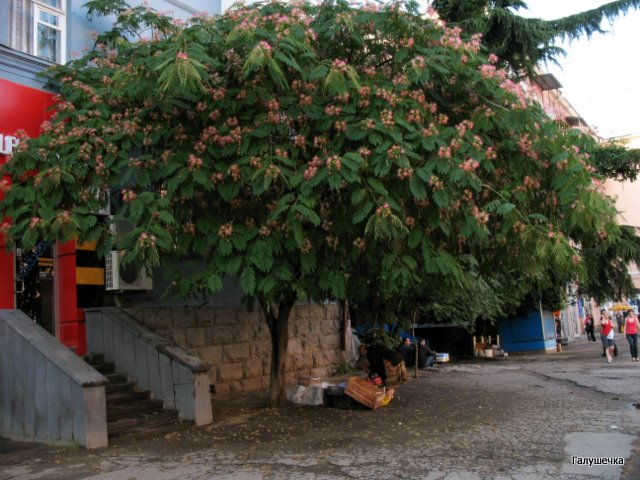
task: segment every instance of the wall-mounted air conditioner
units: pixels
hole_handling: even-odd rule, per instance
[[[148,276],[144,268],[138,269],[131,265],[122,265],[122,254],[117,251],[111,251],[105,260],[105,289],[108,291],[152,290],[153,286],[152,278]]]

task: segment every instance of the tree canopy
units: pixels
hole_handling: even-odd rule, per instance
[[[640,7],[640,0],[619,0],[606,3],[597,8],[553,20],[522,17],[519,12],[527,9],[527,2],[520,0],[433,0],[431,4],[441,18],[451,25],[459,26],[467,35],[482,34],[484,47],[488,53],[494,53],[516,74],[531,74],[534,68],[544,62],[550,61],[556,63],[566,52],[557,45],[558,41],[566,40],[571,41],[584,36],[590,37],[597,33],[605,33],[601,23],[606,19],[611,21],[626,13],[631,9]]]
[[[122,0],[95,0],[88,3],[91,15],[117,14],[117,22],[84,57],[53,69],[49,76],[61,85],[55,114],[37,139],[24,138],[3,170],[14,182],[1,185],[6,194],[0,212],[13,220],[2,225],[2,231],[27,249],[40,240],[96,240],[101,254],[116,249],[126,252],[124,260],[169,268],[185,258],[197,259],[198,267],[189,272],[174,269],[171,284],[176,295],[210,294],[222,289],[222,277],[235,275],[248,303],[256,299],[269,322],[273,344],[271,399],[274,404],[284,400],[284,364],[289,313],[296,300],[353,299],[364,302],[373,295],[404,305],[421,301],[444,320],[471,321],[488,297],[494,302],[490,315],[519,304],[528,292],[550,286],[549,270],[563,278],[573,278],[583,270],[577,245],[594,238],[614,238],[619,234],[611,201],[600,191],[588,153],[594,141],[549,119],[506,74],[481,52],[480,38],[461,39],[459,29],[418,15],[415,2],[356,8],[341,0],[318,4],[269,2],[237,7],[214,19],[201,16],[181,25],[143,6],[130,9]],[[114,236],[109,222],[127,222],[132,229],[126,236]],[[113,218],[103,222],[94,215],[111,198]],[[148,29],[153,33],[135,42],[131,33]]]

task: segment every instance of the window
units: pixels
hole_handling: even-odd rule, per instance
[[[32,53],[37,56],[58,63],[64,63],[65,59],[65,17],[60,4],[61,0],[42,0],[38,2],[34,2],[33,17],[33,44]]]
[[[65,6],[68,0],[8,0],[9,30],[7,39],[10,47],[16,50],[49,60],[58,63],[64,63],[66,59],[66,23]],[[0,0],[1,3],[7,0]]]

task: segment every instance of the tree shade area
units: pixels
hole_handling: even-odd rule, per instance
[[[172,293],[181,296],[208,295],[221,290],[223,276],[235,276],[248,304],[257,303],[265,314],[273,340],[270,402],[275,405],[284,401],[284,370],[289,313],[296,300],[322,301],[348,299],[396,315],[419,307],[439,319],[469,326],[480,315],[491,320],[520,305],[533,293],[555,288],[585,273],[578,245],[613,241],[620,236],[612,203],[601,191],[589,154],[595,147],[593,140],[550,119],[496,63],[497,57],[483,54],[479,35],[462,39],[459,28],[418,15],[416,2],[354,7],[343,1],[263,3],[235,8],[216,18],[196,17],[184,25],[143,6],[131,8],[120,0],[90,0],[90,15],[116,14],[117,22],[84,57],[49,71],[50,78],[61,86],[55,114],[37,139],[23,139],[2,171],[13,179],[4,183],[0,214],[12,219],[2,224],[2,232],[28,249],[41,240],[96,240],[101,255],[115,249],[126,252],[125,261],[151,268],[161,264],[171,277]],[[94,214],[111,199],[113,218],[102,222]],[[109,223],[128,223],[130,232],[116,237]],[[198,266],[185,274],[178,263],[187,258]]]

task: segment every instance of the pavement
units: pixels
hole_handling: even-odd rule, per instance
[[[422,371],[396,390],[396,397],[388,406],[375,410],[292,405],[277,410],[266,408],[266,392],[212,397],[214,424],[156,438],[116,442],[107,448],[88,451],[73,445],[55,447],[0,441],[0,479],[101,480],[139,479],[300,480],[359,479],[469,480],[610,479],[640,479],[640,362],[631,362],[626,342],[619,337],[620,356],[610,365],[601,356],[600,343],[589,343],[584,337],[575,339],[561,352],[511,355],[503,359],[477,359],[453,361],[434,370]]]

